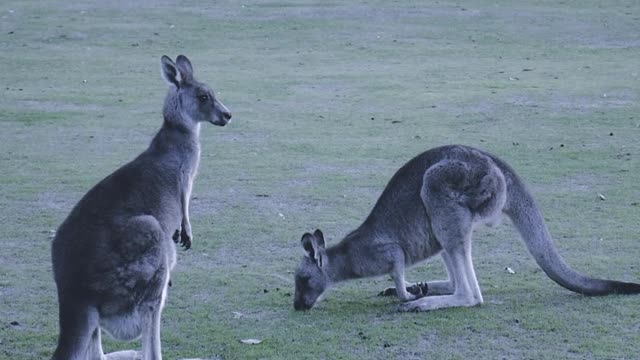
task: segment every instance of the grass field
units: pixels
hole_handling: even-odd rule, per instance
[[[52,354],[57,336],[57,302],[50,261],[50,237],[77,201],[94,184],[143,150],[162,122],[161,109],[166,89],[159,72],[160,56],[186,54],[192,59],[197,77],[213,85],[235,117],[229,127],[202,127],[202,158],[190,211],[195,241],[192,250],[180,253],[162,323],[164,358],[257,359],[637,359],[640,340],[640,296],[583,297],[565,290],[548,279],[529,255],[510,223],[476,231],[474,251],[476,269],[486,302],[482,307],[413,314],[396,313],[396,299],[376,297],[377,292],[391,284],[390,278],[365,279],[338,285],[309,313],[293,312],[293,273],[301,257],[300,235],[320,227],[331,245],[363,221],[392,174],[412,156],[437,145],[460,143],[480,147],[508,161],[531,186],[562,254],[575,269],[595,276],[640,281],[640,1],[550,1],[514,2],[504,1],[215,1],[61,1],[3,0],[0,6],[0,240],[0,359],[46,359]],[[408,280],[421,281],[445,276],[439,259],[411,269]],[[140,346],[106,340],[107,351]],[[260,345],[244,345],[239,339],[263,339]]]

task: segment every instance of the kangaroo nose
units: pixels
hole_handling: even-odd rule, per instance
[[[230,120],[232,116],[232,115],[229,111],[225,111],[224,113],[223,111],[223,116],[225,119],[226,120]]]

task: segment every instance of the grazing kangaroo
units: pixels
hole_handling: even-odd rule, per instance
[[[394,278],[395,288],[385,290],[381,294],[396,294],[403,302],[399,307],[399,311],[426,311],[442,308],[480,305],[483,300],[472,263],[471,250],[472,230],[479,224],[498,224],[502,212],[510,217],[537,263],[551,279],[569,290],[586,295],[629,294],[640,294],[640,284],[590,278],[571,269],[557,252],[540,211],[526,187],[509,165],[494,156],[473,148],[462,146],[444,146],[426,151],[408,162],[393,176],[364,223],[336,245],[326,248],[321,230],[304,234],[301,240],[305,255],[295,275],[294,309],[308,311],[330,285],[344,280],[389,274]],[[405,268],[441,252],[448,275],[448,280],[422,283],[408,287],[405,281]]]
[[[225,126],[231,117],[229,110],[214,96],[214,92],[206,85],[194,80],[191,62],[181,54],[174,63],[167,55],[161,58],[162,75],[170,86],[163,108],[164,123],[146,151],[101,181],[82,198],[59,228],[52,244],[53,272],[58,291],[60,335],[53,360],[116,360],[132,359],[161,360],[160,327],[161,312],[165,302],[171,271],[177,261],[174,242],[180,242],[185,249],[191,248],[192,232],[189,217],[189,200],[200,157],[199,135],[201,122],[207,121],[215,125]],[[104,355],[101,344],[101,328],[120,340],[132,340],[141,336],[142,351],[120,351]]]

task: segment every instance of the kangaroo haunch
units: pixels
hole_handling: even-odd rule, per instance
[[[195,80],[191,63],[185,56],[179,55],[175,63],[165,55],[161,60],[162,76],[170,86],[163,108],[164,123],[146,151],[98,183],[82,198],[59,228],[52,244],[53,271],[58,292],[60,333],[53,360],[88,360],[161,359],[160,332],[160,317],[166,298],[170,273],[176,262],[175,242],[180,242],[185,249],[190,248],[193,239],[189,216],[189,200],[200,157],[199,135],[201,122],[206,121],[219,126],[227,125],[231,117],[229,110],[215,98],[214,92],[206,85]],[[132,340],[142,336],[142,351],[120,351],[104,355],[101,344],[101,328],[119,340]]]
[[[408,162],[393,176],[364,223],[336,245],[326,248],[321,230],[304,234],[301,241],[305,254],[295,276],[294,309],[309,310],[325,290],[334,283],[350,279],[389,274],[394,278],[395,288],[383,290],[384,295],[396,294],[403,302],[399,307],[399,311],[424,311],[450,307],[481,305],[483,300],[472,263],[471,250],[472,231],[477,224],[498,224],[502,212],[506,214],[517,228],[534,259],[549,277],[563,287],[585,295],[632,294],[640,293],[640,284],[591,278],[572,270],[564,261],[557,251],[539,210],[530,193],[509,165],[488,153],[465,146],[444,146],[426,151]],[[441,253],[448,275],[448,280],[423,283],[411,286],[405,282],[405,268]]]

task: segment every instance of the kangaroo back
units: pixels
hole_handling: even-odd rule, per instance
[[[507,181],[507,200],[503,210],[510,218],[522,237],[528,249],[538,264],[549,277],[560,285],[572,291],[585,295],[594,296],[612,294],[635,294],[640,293],[640,284],[592,278],[575,271],[568,266],[557,250],[546,226],[542,214],[525,185],[507,164],[494,158],[504,173]]]

